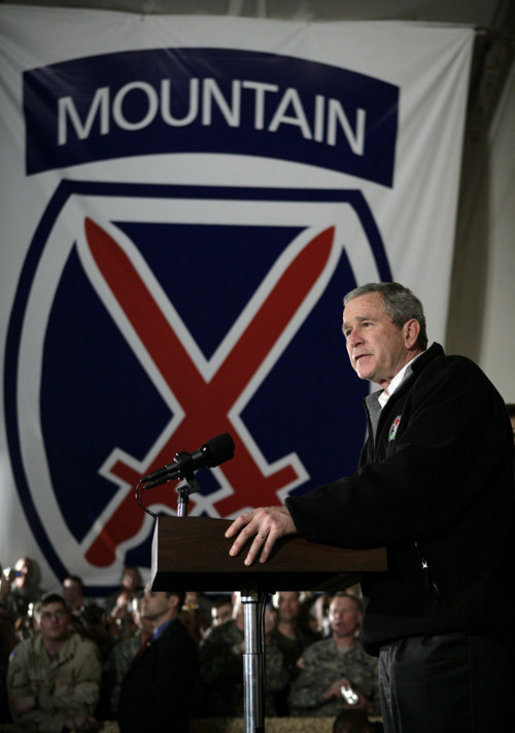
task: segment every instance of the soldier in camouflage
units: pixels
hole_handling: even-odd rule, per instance
[[[241,717],[243,713],[244,694],[243,685],[244,623],[242,601],[238,596],[234,605],[233,618],[217,626],[211,627],[202,640],[199,652],[200,675],[203,689],[200,717]],[[288,671],[283,655],[276,644],[270,641],[269,634],[275,622],[275,613],[268,611],[265,620],[265,667],[266,673],[265,696],[265,712],[267,716],[274,715],[275,711],[270,692],[281,688],[288,682]]]
[[[285,664],[288,671],[288,679],[286,684],[279,690],[272,692],[276,716],[289,716],[288,700],[291,689],[291,683],[300,671],[297,662],[302,655],[305,648],[321,638],[318,634],[301,623],[302,606],[300,593],[291,591],[279,591],[272,598],[272,602],[277,614],[277,623],[270,633],[270,642],[275,643],[284,656]]]
[[[332,631],[331,638],[316,642],[305,649],[301,663],[303,668],[298,677],[294,680],[289,700],[291,715],[296,716],[318,716],[335,717],[343,710],[351,706],[342,695],[342,687],[350,687],[357,694],[358,700],[352,707],[375,715],[379,713],[378,686],[378,660],[365,653],[357,637],[357,633],[362,615],[361,600],[355,596],[345,593],[337,593],[331,602],[329,609],[329,619]]]
[[[98,701],[101,675],[100,655],[93,642],[69,631],[70,617],[63,598],[57,594],[51,593],[43,597],[36,619],[39,632],[18,644],[11,654],[7,679],[9,703],[14,722],[27,730],[42,733],[60,733],[68,731],[86,731],[97,730],[98,726],[93,714]]]
[[[118,705],[121,688],[124,679],[135,657],[142,648],[150,639],[152,635],[154,627],[152,621],[144,617],[142,606],[143,596],[137,600],[136,608],[133,612],[134,622],[137,628],[135,635],[119,640],[112,649],[109,655],[108,664],[108,668],[112,683],[110,698],[110,707],[113,714],[118,713]]]

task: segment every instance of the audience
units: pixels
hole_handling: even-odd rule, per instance
[[[93,642],[76,633],[69,633],[69,614],[62,596],[51,593],[43,597],[37,615],[38,633],[19,643],[11,653],[8,670],[7,685],[10,710],[15,723],[46,733],[65,730],[82,731],[93,731],[99,727],[93,714],[99,699],[101,668],[98,650]]]
[[[121,733],[167,730],[186,731],[188,717],[243,717],[244,612],[239,592],[218,597],[192,592],[187,594],[143,592],[141,575],[138,568],[124,567],[120,587],[102,605],[86,597],[82,578],[71,574],[62,580],[62,595],[47,594],[41,598],[37,568],[30,558],[20,558],[13,570],[4,575],[0,591],[0,724],[14,722],[19,726],[46,731],[96,731],[101,721],[118,719]],[[358,587],[333,595],[281,591],[273,596],[265,612],[265,716],[326,716],[335,718],[335,731],[375,731],[366,714],[377,715],[377,661],[365,655],[359,643],[360,600]],[[358,706],[349,707],[341,696],[341,686],[348,681],[358,696]]]
[[[378,713],[378,678],[377,659],[366,654],[362,648],[357,635],[362,616],[361,600],[355,595],[347,593],[336,593],[329,606],[329,620],[332,631],[332,637],[314,643],[304,651],[302,670],[293,682],[289,701],[292,714],[299,716],[336,716],[349,705],[342,693],[342,688],[350,689],[356,693],[357,700],[352,707],[368,712]]]

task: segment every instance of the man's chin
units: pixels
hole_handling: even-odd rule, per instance
[[[373,374],[371,373],[365,369],[361,369],[359,367],[355,370],[357,375],[360,379],[365,380],[373,381]]]

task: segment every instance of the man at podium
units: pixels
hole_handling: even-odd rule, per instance
[[[369,429],[356,474],[286,500],[286,505],[256,509],[240,515],[225,533],[234,540],[229,554],[235,556],[250,541],[245,563],[266,562],[278,537],[297,533],[309,541],[351,548],[388,547],[388,572],[369,575],[362,583],[366,607],[360,636],[366,651],[379,656],[381,709],[386,732],[423,733],[482,730],[513,731],[511,716],[513,685],[512,649],[513,527],[513,444],[509,420],[502,398],[481,370],[466,357],[446,356],[440,344],[428,345],[422,304],[408,289],[396,283],[371,283],[352,290],[344,299],[343,330],[350,361],[359,378],[372,381],[381,387],[364,400]]]

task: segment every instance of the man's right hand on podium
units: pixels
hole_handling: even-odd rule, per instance
[[[251,565],[259,555],[259,563],[265,563],[276,541],[281,537],[292,534],[296,534],[297,530],[288,509],[284,506],[274,506],[272,507],[263,507],[252,510],[241,515],[229,526],[225,533],[225,537],[229,538],[237,536],[229,552],[230,556],[237,556],[245,544],[253,537],[254,538],[244,562],[247,566]]]

